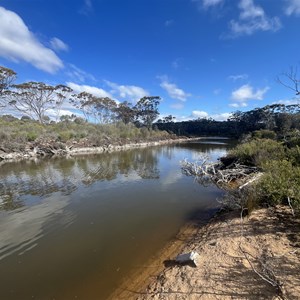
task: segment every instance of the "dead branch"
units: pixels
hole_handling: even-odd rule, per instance
[[[287,198],[289,206],[291,209],[292,215],[295,216],[294,210],[291,203],[290,197]]]
[[[239,244],[239,248],[242,253],[249,264],[252,270],[263,280],[277,289],[278,295],[281,299],[286,299],[284,296],[283,285],[276,277],[276,276],[272,268],[268,262],[268,257],[266,253],[265,252],[258,258],[255,257],[246,251]],[[255,267],[250,258],[250,257],[255,260],[258,264],[259,270]]]
[[[297,77],[297,68],[295,67],[291,67],[289,71],[290,72],[283,72],[280,77],[279,75],[277,78],[277,82],[285,87],[294,91],[296,95],[300,95],[299,86],[300,81]]]
[[[210,162],[206,157],[201,160],[196,162],[188,162],[187,160],[181,161],[181,168],[184,174],[191,176],[195,176],[197,180],[201,183],[210,181],[219,185],[227,184],[237,180],[243,179],[244,180],[250,178],[253,173],[257,172],[257,168],[253,167],[245,166],[238,163],[234,163],[230,168],[225,168],[221,162]]]

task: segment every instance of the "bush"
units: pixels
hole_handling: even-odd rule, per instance
[[[296,208],[300,208],[300,167],[294,167],[290,161],[284,160],[279,161],[272,161],[268,162],[265,166],[266,172],[256,186],[257,192],[261,203],[266,203],[271,205],[280,204],[287,204],[289,197],[291,202]]]
[[[146,139],[150,137],[150,130],[149,132],[148,128],[144,127],[143,126],[140,130],[141,137]]]
[[[254,139],[249,142],[238,145],[235,149],[231,150],[228,154],[228,158],[236,159],[239,163],[250,166],[256,166],[262,168],[265,163],[269,161],[283,159],[285,156],[285,149],[283,145],[279,142],[273,140],[267,139]]]
[[[27,140],[30,141],[35,141],[37,139],[38,135],[36,132],[28,132],[27,135]]]
[[[295,166],[300,166],[300,148],[297,144],[297,146],[287,150],[287,157],[290,162],[291,160],[291,163]]]
[[[262,129],[263,130],[258,130],[253,132],[252,135],[254,138],[263,139],[275,139],[276,137],[276,133],[274,131],[270,130],[266,130]]]
[[[74,135],[75,135],[73,131],[61,131],[58,136],[58,139],[63,142],[66,142],[74,137]]]

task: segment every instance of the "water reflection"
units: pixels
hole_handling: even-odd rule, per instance
[[[1,166],[0,183],[0,209],[5,210],[13,210],[21,207],[25,205],[30,205],[34,200],[34,196],[38,196],[35,201],[59,191],[64,195],[69,195],[77,189],[81,185],[88,186],[98,181],[109,180],[117,180],[119,175],[126,177],[126,180],[151,179],[158,179],[160,175],[158,167],[158,160],[157,155],[162,151],[170,160],[172,156],[172,150],[162,150],[158,148],[150,148],[148,149],[134,150],[123,152],[121,156],[117,153],[110,153],[85,157],[47,159],[31,161],[23,161],[16,163],[5,164]],[[30,194],[31,200],[26,200]]]
[[[0,245],[0,260],[16,252],[21,255],[35,247],[38,241],[43,235],[44,230],[43,225],[47,223],[52,219],[56,219],[56,223],[60,219],[59,226],[70,225],[75,216],[70,213],[65,214],[64,209],[67,205],[69,203],[70,197],[57,194],[53,194],[45,199],[45,201],[34,206],[32,206],[26,209],[20,209],[13,213],[1,215],[0,222],[0,230],[1,234]]]

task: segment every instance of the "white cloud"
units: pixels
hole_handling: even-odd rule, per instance
[[[240,0],[239,4],[240,14],[238,20],[231,20],[229,25],[231,30],[232,36],[233,37],[244,35],[251,35],[257,31],[272,31],[274,32],[278,30],[282,27],[281,25],[280,18],[276,17],[271,18],[266,15],[262,7],[258,6],[254,4],[253,0]]]
[[[74,114],[78,116],[81,116],[78,112],[69,110],[67,109],[62,109],[58,111],[57,111],[53,109],[49,109],[47,112],[47,116],[52,120],[56,120],[58,116],[59,117],[65,115],[66,115],[70,116]]]
[[[235,108],[243,107],[247,107],[249,105],[245,102],[240,102],[242,103],[230,103],[229,106]]]
[[[55,37],[51,39],[50,42],[52,49],[56,51],[68,51],[69,49],[68,45],[58,38]]]
[[[232,75],[228,76],[228,79],[233,80],[231,81],[244,80],[248,78],[248,75],[246,74],[238,74],[236,75]]]
[[[210,115],[211,118],[217,121],[225,121],[233,114],[229,113],[222,113],[218,114],[214,114]]]
[[[15,13],[0,6],[0,56],[15,62],[24,61],[30,63],[35,67],[49,73],[56,73],[59,69],[63,68],[63,63],[60,58],[56,55],[54,51],[44,46],[34,35],[28,28],[20,17]]]
[[[280,104],[289,105],[300,104],[300,99],[294,98],[295,99],[283,100],[279,100],[272,103],[273,104]]]
[[[176,118],[176,122],[186,121],[200,118],[201,119],[203,118],[208,119],[210,118],[216,121],[225,121],[233,114],[229,113],[224,113],[214,114],[210,114],[204,111],[200,111],[194,110],[190,116],[175,116]]]
[[[194,110],[196,111],[192,111],[191,117],[192,119],[197,118],[207,118],[205,119],[211,118],[217,121],[226,121],[231,115],[231,113],[226,113],[212,114],[208,114],[208,113],[204,111],[200,111]]]
[[[105,81],[108,86],[112,88],[111,92],[112,94],[116,94],[120,97],[134,103],[135,102],[146,96],[149,96],[149,92],[142,88],[137,86],[131,85],[119,85],[115,83],[109,81]]]
[[[300,0],[286,0],[287,4],[287,6],[285,10],[286,15],[290,16],[290,15],[294,14],[296,15],[300,15]]]
[[[88,79],[89,80],[96,81],[96,78],[91,74],[90,74],[79,68],[73,64],[69,64],[67,69],[66,74],[67,75],[71,78],[76,81],[84,82]]]
[[[173,83],[170,83],[167,77],[168,76],[160,76],[162,77],[157,77],[162,80],[161,84],[160,85],[163,89],[167,91],[168,95],[173,99],[174,99],[182,101],[186,101],[189,96],[190,98],[191,94],[187,93],[183,90],[177,87],[177,85]]]
[[[108,92],[100,88],[92,86],[86,85],[81,85],[71,82],[67,82],[66,85],[73,89],[76,93],[86,92],[91,94],[97,97],[107,97],[112,98],[112,95]]]
[[[204,111],[199,111],[196,110],[192,111],[191,117],[194,118],[208,118],[208,113]]]
[[[264,94],[269,90],[269,86],[262,89],[257,89],[255,92],[252,86],[248,84],[244,84],[246,85],[243,85],[239,88],[233,91],[231,95],[231,100],[235,103],[231,103],[230,106],[235,107],[244,107],[248,106],[247,101],[252,100],[263,100]]]

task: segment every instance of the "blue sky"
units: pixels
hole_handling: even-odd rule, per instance
[[[277,83],[276,77],[293,66],[299,66],[300,60],[300,0],[63,0],[1,0],[0,5],[0,65],[11,68],[18,73],[17,82],[34,81],[42,81],[52,84],[67,84],[77,92],[86,91],[102,96],[108,96],[119,101],[127,100],[134,102],[146,95],[159,95],[162,99],[160,110],[162,116],[171,114],[182,120],[200,117],[212,117],[218,120],[226,119],[234,110],[248,110],[276,102],[291,103],[296,100],[292,91]],[[70,106],[66,105],[63,112],[68,113]]]

